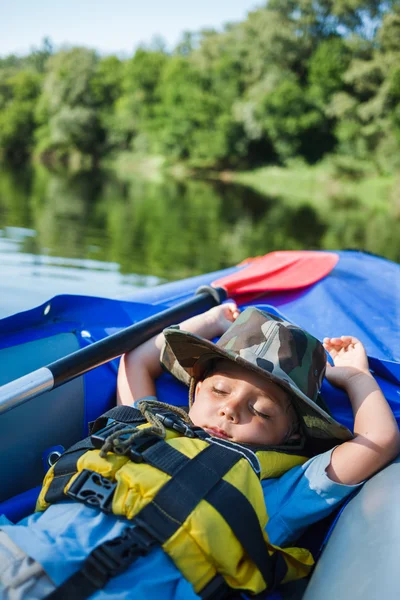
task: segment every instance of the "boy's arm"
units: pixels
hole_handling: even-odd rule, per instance
[[[400,450],[400,434],[395,418],[381,390],[368,368],[368,360],[363,346],[360,341],[353,337],[345,336],[339,338],[325,338],[324,347],[332,356],[335,366],[328,365],[326,375],[328,379],[332,384],[342,388],[348,393],[354,416],[354,438],[350,441],[346,442],[339,446],[333,451],[330,464],[327,471],[329,478],[340,483],[351,485],[359,483],[368,478],[396,457]]]
[[[117,404],[131,405],[137,400],[146,396],[155,396],[155,379],[161,374],[162,370],[160,363],[160,353],[164,340],[164,336],[162,332],[132,351],[122,356],[119,367],[117,383]],[[237,317],[239,312],[235,303],[226,303],[215,307],[204,313],[193,317],[181,323],[181,329],[194,333],[209,340],[223,334]]]

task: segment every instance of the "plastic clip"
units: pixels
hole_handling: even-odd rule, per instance
[[[113,420],[103,428],[99,430],[91,435],[91,441],[96,449],[100,449],[104,444],[109,436],[114,433],[118,431],[126,428],[128,425]]]
[[[85,469],[78,476],[74,481],[66,493],[68,497],[86,504],[90,506],[95,507],[106,513],[111,512],[112,498],[117,484],[97,473],[91,470]]]
[[[156,413],[156,417],[157,416],[166,428],[172,429],[182,434],[187,437],[191,438],[195,438],[195,435],[190,426],[189,426],[182,420],[178,417],[173,418],[169,416],[165,416],[159,413]]]

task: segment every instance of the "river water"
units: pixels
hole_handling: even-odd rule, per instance
[[[54,295],[63,293],[123,297],[138,288],[220,269],[237,263],[245,258],[278,249],[306,249],[358,247],[376,252],[376,240],[365,235],[367,215],[354,210],[350,220],[340,214],[336,222],[307,204],[293,205],[290,199],[267,197],[241,186],[193,179],[182,181],[170,179],[152,182],[136,177],[120,180],[110,171],[72,175],[50,172],[43,167],[16,172],[3,169],[0,174],[0,317],[38,305]],[[384,243],[379,252],[391,258],[398,251]],[[383,225],[386,229],[392,226],[389,215]]]

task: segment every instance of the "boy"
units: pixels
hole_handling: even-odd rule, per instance
[[[289,549],[271,554],[277,546],[287,546],[297,539],[306,526],[324,517],[359,484],[396,456],[400,447],[397,424],[379,388],[369,372],[365,352],[360,342],[352,337],[325,339],[324,346],[332,355],[336,366],[327,368],[327,379],[347,391],[355,416],[354,437],[315,403],[325,370],[325,353],[321,344],[301,329],[251,307],[239,315],[235,304],[225,304],[182,324],[182,331],[170,329],[165,332],[164,363],[183,380],[190,381],[190,420],[176,421],[174,426],[184,430],[187,422],[187,437],[172,437],[162,448],[173,452],[157,458],[172,467],[179,443],[191,460],[199,446],[217,450],[216,463],[238,456],[221,489],[232,488],[243,471],[245,490],[260,521],[266,524],[267,541],[270,554],[285,561],[275,560],[273,577],[282,568],[303,571],[309,563],[301,549]],[[90,578],[81,577],[74,594],[53,590],[79,570],[89,553],[105,541],[114,539],[126,530],[127,520],[80,503],[68,501],[51,506],[41,515],[35,514],[20,525],[2,527],[0,534],[0,598],[42,598],[51,593],[53,598],[81,597],[83,583],[92,591]],[[93,596],[98,599],[126,597],[130,590],[135,598],[197,598],[192,585],[177,569],[176,563],[186,568],[185,558],[200,569],[195,553],[197,546],[175,547],[168,538],[162,549],[150,539],[151,552],[149,556],[140,557]],[[160,374],[159,355],[164,338],[161,334],[122,358],[118,380],[118,403],[129,404],[155,394],[154,379]],[[212,526],[207,528],[207,516],[188,537],[197,537],[198,547],[210,549],[212,563],[217,562],[213,552],[229,555],[221,570],[231,587],[259,590],[263,579],[246,554],[241,554],[234,535],[227,547],[216,525],[217,513],[212,513]],[[102,447],[103,455],[93,450],[80,457],[113,469],[123,462],[119,484],[124,490],[120,513],[116,508],[119,498],[114,494],[113,511],[120,515],[132,511],[141,516],[147,506],[149,488],[141,495],[133,475],[133,488],[124,488],[124,479],[144,468],[118,454],[111,454]],[[240,525],[244,503],[221,508],[229,522],[229,508],[236,510],[231,526],[246,537]],[[136,434],[127,440],[117,432],[107,438],[106,445],[116,441],[115,450],[144,439]],[[156,430],[163,417],[148,411],[148,417]],[[335,448],[308,460],[304,456],[324,447]],[[173,497],[172,503],[184,507],[192,498]],[[150,468],[142,485],[152,486],[154,471]],[[266,505],[268,516],[261,513],[259,492]],[[206,340],[224,334],[216,346]],[[200,465],[205,473],[214,471],[214,465]],[[202,485],[201,477],[192,481],[194,489]],[[47,497],[41,492],[42,509],[46,506]],[[232,566],[229,561],[236,551],[237,563]],[[136,403],[146,412],[146,401]],[[145,498],[146,507],[135,506]],[[210,493],[205,499],[214,507]],[[207,587],[199,584],[196,588],[205,592]],[[233,489],[240,503],[243,498]],[[156,518],[150,524],[157,528]]]

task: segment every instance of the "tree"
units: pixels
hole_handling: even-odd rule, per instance
[[[333,95],[329,110],[337,121],[336,133],[342,152],[361,158],[373,158],[381,171],[392,171],[400,168],[399,149],[398,107],[400,96],[400,23],[400,15],[396,12],[384,15],[381,26],[377,33],[376,42],[369,53],[360,58],[355,56],[343,76],[346,91],[340,91]]]
[[[349,66],[351,59],[351,54],[350,49],[346,44],[344,40],[339,37],[334,37],[323,41],[319,45],[309,61],[308,80],[310,91],[310,95],[322,109],[326,108],[334,93],[343,89],[344,83],[343,76]]]
[[[233,155],[237,159],[241,154],[240,142],[243,137],[243,129],[233,115],[232,104],[235,97],[235,80],[230,78],[228,69],[218,65],[213,72],[206,73],[198,67],[195,61],[181,56],[176,56],[171,58],[165,68],[159,84],[160,103],[157,110],[158,136],[157,146],[162,154],[179,159],[187,159],[199,166],[220,166],[227,163]]]
[[[34,119],[34,114],[41,83],[41,78],[39,74],[28,71],[10,72],[3,70],[0,74],[0,151],[8,161],[18,164],[24,162],[30,154],[33,148],[35,124]]]
[[[141,149],[146,152],[151,151],[151,132],[157,128],[156,121],[156,108],[160,100],[158,87],[160,78],[168,59],[167,53],[160,51],[156,51],[139,48],[133,57],[124,64],[122,79],[122,93],[115,105],[115,118],[113,122],[114,128],[118,133],[121,143],[128,145],[132,142],[136,145],[136,149]]]
[[[50,57],[47,63],[46,74],[42,93],[36,113],[37,120],[40,126],[37,132],[39,154],[54,153],[67,157],[74,152],[89,156],[94,163],[105,149],[105,131],[98,113],[98,98],[95,94],[99,91],[94,82],[98,62],[98,58],[94,51],[81,48],[74,48],[70,50],[64,50]]]

